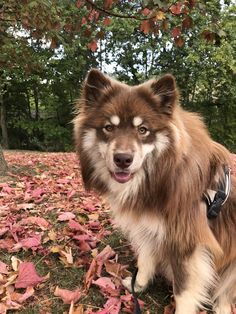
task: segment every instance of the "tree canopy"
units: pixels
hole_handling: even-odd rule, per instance
[[[213,138],[227,146],[231,151],[236,151],[236,105],[235,101],[236,89],[235,75],[236,71],[236,24],[235,19],[236,7],[233,1],[194,1],[175,1],[147,0],[139,1],[115,0],[81,0],[75,1],[29,0],[17,1],[9,0],[0,6],[0,96],[1,118],[1,142],[3,147],[55,151],[72,150],[71,123],[74,103],[79,96],[81,84],[88,70],[93,67],[97,67],[106,72],[129,84],[138,84],[149,78],[169,72],[175,75],[181,92],[181,102],[186,109],[200,112],[208,125]]]

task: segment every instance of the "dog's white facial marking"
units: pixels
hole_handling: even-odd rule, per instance
[[[138,116],[137,116],[133,118],[133,125],[136,127],[140,126],[143,122],[142,118]]]
[[[158,153],[158,155],[160,155],[166,150],[170,143],[169,138],[170,137],[168,137],[166,132],[158,132],[156,135],[156,141],[155,146]]]
[[[110,120],[113,125],[118,126],[120,123],[120,118],[116,115],[112,115],[114,116],[111,116]]]
[[[96,130],[94,129],[90,129],[86,131],[83,136],[82,143],[84,150],[88,151],[89,150],[94,147],[94,146],[96,143]]]
[[[152,152],[155,148],[155,145],[153,144],[143,144],[142,147],[142,154],[144,157],[148,154]]]

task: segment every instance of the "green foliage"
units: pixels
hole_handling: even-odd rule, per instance
[[[16,1],[10,0],[3,4],[0,26],[0,92],[1,100],[0,107],[5,108],[5,118],[10,148],[19,148],[49,150],[68,150],[73,147],[70,122],[73,117],[73,105],[79,95],[81,85],[88,70],[93,67],[100,67],[103,71],[112,73],[119,79],[133,85],[155,76],[170,72],[175,75],[181,92],[181,102],[187,109],[199,112],[203,115],[213,137],[227,146],[231,151],[236,151],[236,76],[236,34],[236,25],[235,21],[236,7],[229,1],[222,6],[217,0],[208,1],[203,5],[193,5],[187,14],[179,12],[180,6],[179,2],[168,1],[168,20],[163,11],[164,1],[140,1],[134,4],[127,1],[105,1],[97,1],[96,4],[100,7],[107,5],[106,9],[112,11],[112,18],[96,12],[95,7],[81,4],[89,1],[67,1],[33,0]],[[140,23],[155,11],[157,25],[146,32],[140,30]],[[135,14],[136,18],[118,18],[123,9],[126,15]],[[179,27],[182,35],[178,35]]]

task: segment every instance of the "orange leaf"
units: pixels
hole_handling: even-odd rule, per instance
[[[156,20],[163,20],[165,17],[165,13],[162,11],[158,11],[155,17]]]
[[[111,24],[111,19],[109,17],[105,17],[104,22],[103,20],[103,25],[107,26]]]
[[[142,11],[142,13],[144,16],[148,16],[150,14],[150,10],[148,8],[144,8]]]
[[[144,34],[145,34],[149,33],[151,26],[150,28],[150,24],[148,20],[144,20],[141,24],[140,26],[141,32],[142,30]]]
[[[97,42],[96,40],[92,40],[88,45],[88,48],[93,52],[95,52],[96,51],[98,47]]]

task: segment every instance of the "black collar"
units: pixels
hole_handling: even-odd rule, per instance
[[[219,188],[215,193],[213,200],[211,198],[209,194],[209,192],[205,192],[203,197],[206,203],[207,207],[207,218],[209,219],[213,219],[217,217],[220,212],[223,205],[224,205],[228,198],[230,192],[231,184],[231,169],[228,167],[224,166],[224,178],[219,183]]]

